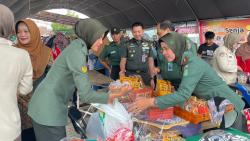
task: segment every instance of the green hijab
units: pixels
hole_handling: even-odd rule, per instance
[[[80,38],[86,43],[88,50],[93,45],[95,41],[101,37],[107,30],[107,28],[101,23],[97,20],[92,18],[88,18],[86,19],[80,20],[76,22],[75,27],[75,34]]]
[[[159,42],[165,42],[171,50],[175,53],[176,59],[173,61],[175,62],[179,65],[183,64],[182,63],[183,55],[186,54],[189,56],[192,55],[197,55],[196,50],[196,45],[191,40],[184,36],[178,33],[173,32],[165,35],[159,39]]]

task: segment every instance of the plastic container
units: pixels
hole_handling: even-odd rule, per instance
[[[150,108],[147,112],[147,118],[150,120],[165,119],[169,119],[173,118],[174,112],[174,108],[172,107],[170,107],[162,110],[158,108]]]
[[[237,90],[239,90],[242,94],[242,95],[248,104],[250,104],[250,91],[247,87],[242,85],[242,84],[237,83],[236,86]]]
[[[205,114],[194,114],[181,108],[176,106],[175,108],[174,106],[174,113],[175,115],[180,117],[188,121],[189,121],[194,124],[197,124],[201,122],[210,120],[210,116],[209,113]]]

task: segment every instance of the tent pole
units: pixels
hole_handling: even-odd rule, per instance
[[[190,1],[188,0],[183,0],[185,1],[187,5],[190,9],[196,20],[196,23],[197,27],[196,25],[198,33],[199,35],[199,39],[201,34],[200,27],[200,21],[198,16],[194,9],[190,3]]]

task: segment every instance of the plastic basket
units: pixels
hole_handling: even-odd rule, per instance
[[[248,88],[238,83],[236,85],[237,90],[239,90],[242,94],[242,95],[248,104],[250,105],[250,90],[248,89],[246,89]]]
[[[181,108],[176,106],[175,108],[174,106],[174,113],[175,115],[180,117],[188,121],[189,121],[194,124],[197,124],[201,122],[210,120],[210,116],[209,113],[203,114],[194,114]]]
[[[173,118],[174,110],[174,108],[172,107],[170,107],[162,110],[158,108],[150,108],[147,112],[147,118],[150,120],[165,119],[169,119]]]

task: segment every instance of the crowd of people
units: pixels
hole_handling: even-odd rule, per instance
[[[124,76],[140,76],[146,85],[155,88],[155,78],[160,75],[162,79],[170,81],[176,90],[172,94],[153,98],[141,98],[129,106],[129,112],[137,114],[150,107],[158,107],[162,109],[172,106],[182,104],[193,95],[207,100],[212,99],[220,103],[227,98],[234,106],[234,110],[223,117],[225,122],[231,124],[221,124],[221,128],[234,127],[242,131],[246,131],[246,121],[242,113],[245,105],[244,101],[228,85],[237,82],[237,71],[246,72],[250,73],[250,34],[246,43],[242,44],[238,33],[228,33],[224,38],[224,45],[219,46],[214,43],[215,34],[211,31],[205,33],[206,42],[197,48],[196,44],[185,36],[175,32],[173,24],[169,21],[160,22],[156,25],[158,40],[150,41],[144,38],[144,25],[140,22],[133,23],[131,27],[133,38],[128,39],[121,35],[121,28],[115,27],[109,30],[101,24],[98,20],[91,18],[80,20],[75,24],[75,33],[78,38],[70,41],[63,33],[58,33],[46,39],[42,40],[38,27],[32,20],[28,19],[21,20],[14,23],[14,18],[13,14],[8,7],[0,4],[0,69],[1,75],[0,84],[1,95],[0,104],[0,111],[2,111],[0,118],[0,140],[7,141],[21,141],[21,130],[34,129],[35,137],[37,141],[58,141],[66,136],[66,132],[68,103],[76,91],[83,103],[111,103],[116,98],[125,95],[131,90],[131,86],[123,87],[120,92],[108,93],[97,93],[92,87],[87,76],[88,70],[94,69],[104,74],[108,75],[111,79],[116,80]],[[11,42],[9,38],[15,30],[17,39],[16,43]],[[108,42],[107,35],[110,30],[112,42]]]

